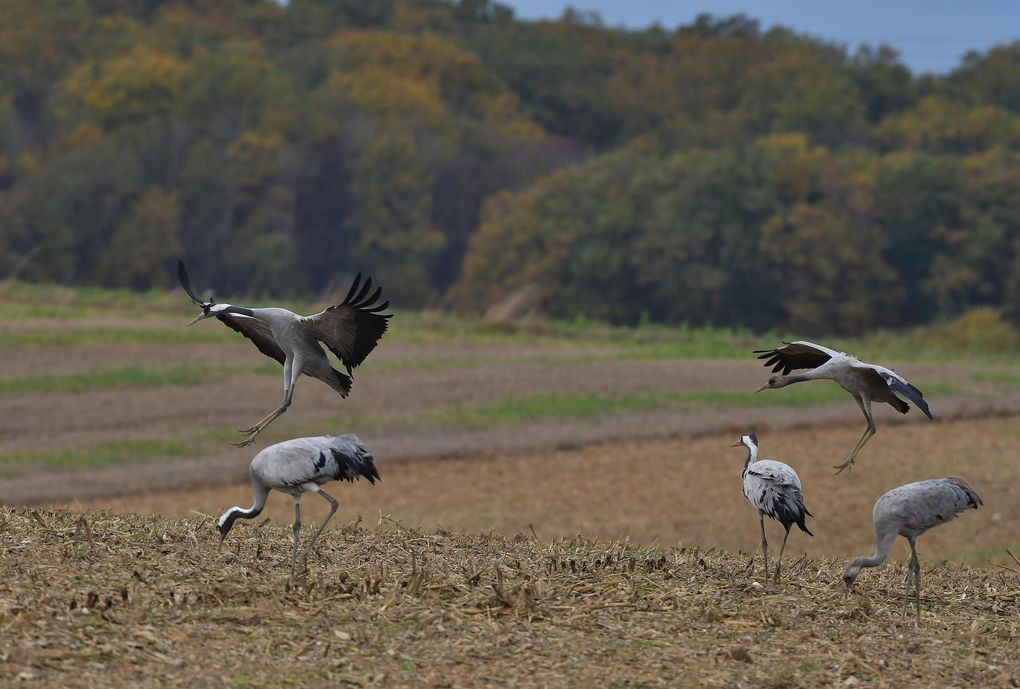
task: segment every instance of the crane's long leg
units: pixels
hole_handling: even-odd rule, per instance
[[[764,577],[767,582],[769,572],[768,561],[768,545],[764,525],[764,513],[760,511],[759,512],[761,531],[761,544],[764,556]]]
[[[912,553],[912,564],[914,575],[915,598],[916,608],[916,619],[917,625],[920,625],[921,619],[921,613],[920,609],[921,603],[920,597],[921,581],[921,576],[919,560],[916,551],[915,542],[912,538],[910,542]]]
[[[302,557],[302,565],[303,569],[307,569],[307,559],[318,537],[322,533],[330,519],[333,517],[339,506],[340,502],[320,489],[318,493],[330,503],[331,507],[330,512],[306,545]]]
[[[866,394],[860,397],[854,396],[866,419],[867,425],[865,430],[857,444],[844,463],[834,466],[837,475],[843,471],[852,468],[855,461],[856,456],[866,443],[876,432],[876,430],[870,408],[871,406],[871,399]]]
[[[293,524],[293,537],[292,554],[290,568],[290,578],[293,579],[295,572],[296,559],[299,542],[299,534],[301,526],[300,510],[301,494],[294,496],[295,508],[295,520]]]
[[[234,444],[238,447],[244,447],[252,444],[259,433],[287,410],[291,403],[297,376],[293,375],[294,369],[293,360],[289,359],[284,363],[284,396],[282,404],[261,420],[254,426],[248,429],[238,431],[247,435],[243,441]],[[297,373],[300,374],[300,368]]]
[[[788,537],[789,536],[790,528],[786,526],[786,533],[785,533],[775,572],[775,580],[777,583],[780,581],[781,563],[783,554]]]
[[[908,562],[907,571],[904,578],[904,590],[901,602],[901,617],[905,618],[908,603],[908,599],[914,573],[913,562],[912,556]]]

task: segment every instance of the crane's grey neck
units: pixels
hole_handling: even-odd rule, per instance
[[[814,380],[816,379],[815,370],[810,370],[802,373],[790,374],[779,378],[781,385],[776,387],[782,387],[787,385],[801,382]]]
[[[843,578],[850,583],[854,581],[862,568],[867,568],[876,567],[885,562],[891,551],[897,533],[890,533],[880,538],[876,543],[875,555],[857,557],[849,564],[844,573]]]

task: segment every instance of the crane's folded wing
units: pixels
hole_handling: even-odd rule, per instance
[[[768,469],[749,469],[747,473],[752,476],[758,477],[765,481],[778,485],[789,485],[799,487],[800,484],[796,477],[783,472],[776,471]]]

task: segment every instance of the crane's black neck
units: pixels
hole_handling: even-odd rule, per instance
[[[255,314],[253,310],[248,308],[237,306],[230,305],[221,311],[221,313],[229,313],[241,315],[251,317],[255,317]]]
[[[223,518],[218,527],[222,538],[226,536],[232,528],[233,525],[237,518],[250,519],[259,515],[262,510],[262,506],[257,505],[247,510],[237,507],[230,510]]]
[[[221,536],[221,541],[227,535],[238,518],[246,519],[250,519],[260,514],[266,503],[269,490],[264,486],[259,483],[253,481],[253,486],[255,495],[253,504],[251,508],[245,509],[235,506],[223,514],[217,522],[217,526]]]
[[[743,470],[742,475],[746,472],[751,463],[756,460],[757,452],[757,447],[752,445],[752,446],[745,445],[748,451],[748,453]]]

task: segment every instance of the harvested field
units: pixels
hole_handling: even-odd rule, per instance
[[[1020,685],[1017,645],[1020,632],[1020,570],[975,570],[963,565],[932,564],[926,567],[921,626],[898,616],[903,569],[895,563],[863,575],[854,594],[845,598],[839,580],[843,562],[817,558],[790,559],[783,583],[762,585],[759,571],[749,571],[748,557],[692,548],[659,550],[581,539],[551,540],[408,530],[374,520],[326,532],[311,559],[308,576],[287,590],[288,529],[279,526],[239,529],[221,550],[207,520],[3,508],[0,512],[0,565],[7,574],[0,582],[0,682],[4,686],[117,687],[271,687],[327,683],[331,686],[663,686],[776,687],[863,686],[1014,687]]]

